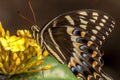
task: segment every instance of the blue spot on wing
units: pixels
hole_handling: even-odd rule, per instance
[[[86,45],[82,45],[81,47],[80,45],[80,50],[87,51],[89,49]]]
[[[76,29],[73,30],[73,35],[80,35],[80,31]]]

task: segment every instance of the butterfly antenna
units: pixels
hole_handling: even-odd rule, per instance
[[[36,17],[33,9],[31,4],[30,0],[27,0],[29,6],[33,16],[34,21],[33,19],[33,21],[29,18],[24,15],[19,11],[16,12],[18,13],[20,17],[33,24],[36,24]]]
[[[33,16],[34,24],[36,24],[36,18],[32,5],[30,1],[31,0],[27,0],[28,3]]]
[[[32,20],[25,16],[19,11],[16,12],[18,13],[20,17],[29,22],[33,24],[35,23],[32,21]]]

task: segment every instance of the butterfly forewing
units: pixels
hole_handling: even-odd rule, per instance
[[[103,72],[101,69],[103,62],[101,58],[102,57],[102,53],[100,49],[101,46],[106,37],[107,37],[114,27],[115,22],[114,21],[112,17],[107,14],[106,13],[94,10],[83,10],[79,11],[75,11],[64,14],[57,17],[50,22],[42,29],[40,34],[41,40],[41,45],[45,47],[50,53],[53,57],[54,57],[60,62],[64,64],[65,63],[67,64],[70,69],[75,75],[76,76],[86,80],[97,80],[101,79],[106,80],[111,80],[111,78],[105,74]]]

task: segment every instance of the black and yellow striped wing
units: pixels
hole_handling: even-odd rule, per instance
[[[43,28],[40,32],[40,38],[42,47],[43,47],[48,50],[50,54],[54,57],[60,62],[64,64],[67,64],[70,69],[75,75],[76,76],[81,78],[85,80],[112,80],[112,78],[107,75],[102,71],[101,67],[103,66],[103,62],[101,58],[103,54],[103,53],[100,48],[102,44],[106,37],[107,37],[114,27],[115,22],[114,21],[112,17],[107,14],[106,13],[95,10],[91,10],[87,9],[89,10],[84,10],[69,12],[65,14],[59,16],[54,19],[45,26]]]

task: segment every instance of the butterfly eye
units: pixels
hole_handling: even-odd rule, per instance
[[[73,35],[80,35],[80,31],[76,29],[73,30]]]

